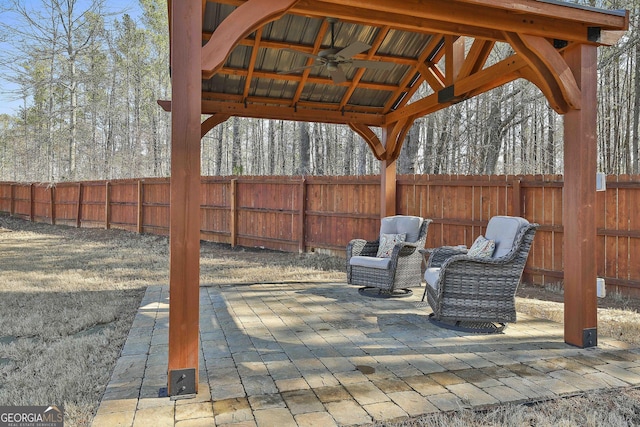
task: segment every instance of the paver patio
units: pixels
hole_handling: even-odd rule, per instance
[[[110,426],[315,426],[355,425],[464,408],[479,408],[503,403],[544,399],[591,390],[640,385],[640,350],[626,343],[600,337],[598,348],[580,349],[564,344],[562,327],[556,323],[519,314],[519,322],[509,325],[504,334],[482,335],[458,332],[436,327],[428,321],[429,307],[419,302],[421,291],[408,298],[385,300],[358,295],[357,288],[341,283],[262,283],[258,284],[200,287],[200,358],[199,391],[195,398],[176,400],[158,396],[159,389],[167,385],[168,320],[168,286],[148,287],[93,423],[93,427]]]

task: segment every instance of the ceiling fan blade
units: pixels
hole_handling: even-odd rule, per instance
[[[336,53],[336,57],[340,57],[345,59],[349,59],[357,54],[370,50],[371,46],[365,43],[357,41],[342,49]]]
[[[336,68],[329,69],[329,67],[327,70],[332,79],[335,84],[340,84],[346,82],[347,80],[346,76],[343,70],[338,66],[334,67]]]
[[[366,68],[376,70],[384,70],[382,71],[390,70],[396,65],[391,62],[374,61],[362,60],[354,60],[350,62],[353,66],[361,68]]]
[[[291,74],[306,70],[306,69],[310,69],[315,67],[325,65],[320,63],[315,63],[317,64],[307,65],[309,66],[298,67],[293,69],[285,70],[278,71],[277,74],[283,75],[287,74]]]
[[[322,61],[324,58],[321,57],[316,55],[311,54],[297,50],[289,48],[282,48],[281,50],[307,57],[308,58],[314,59],[318,61]]]

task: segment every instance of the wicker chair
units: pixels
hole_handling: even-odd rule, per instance
[[[492,256],[488,258],[478,258],[467,255],[467,250],[456,247],[442,247],[431,251],[424,276],[426,283],[425,295],[433,311],[429,318],[441,326],[473,332],[500,332],[505,328],[507,323],[516,321],[515,296],[528,256],[538,224],[530,224],[527,220],[518,217],[496,216],[489,221],[485,235],[486,239],[494,240],[496,245]]]
[[[418,251],[424,248],[429,224],[431,220],[413,216],[391,216],[382,219],[379,238],[374,241],[368,241],[361,239],[353,239],[347,246],[347,283],[354,285],[361,286],[360,292],[373,296],[387,297],[398,296],[407,296],[413,294],[409,288],[421,286],[422,276],[422,254]],[[384,245],[384,241],[388,241],[389,236],[399,236],[405,235],[404,242]],[[386,252],[380,253],[386,246]]]

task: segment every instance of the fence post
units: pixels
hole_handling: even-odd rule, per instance
[[[81,224],[82,201],[83,187],[82,182],[78,183],[78,197],[77,202],[76,223],[76,228],[80,228]]]
[[[512,209],[513,209],[512,215],[518,217],[522,216],[522,204],[523,206],[522,199],[521,184],[521,180],[522,179],[518,178],[513,181],[513,201],[512,205],[513,205]]]
[[[56,222],[55,215],[56,208],[55,203],[55,187],[56,186],[52,185],[48,188],[50,188],[50,201],[51,221],[51,225],[55,225]]]
[[[105,185],[105,229],[109,229],[110,227],[110,182],[106,180]]]
[[[34,185],[32,182],[30,185],[30,221],[33,222],[34,222],[34,218],[35,214],[34,209],[35,209],[34,204]]]
[[[299,221],[298,225],[299,239],[299,253],[306,253],[305,224],[306,203],[307,195],[307,190],[306,179],[302,177],[299,189]]]
[[[231,179],[230,184],[230,241],[231,247],[235,247],[237,243],[237,179]]]
[[[15,210],[15,184],[11,184],[10,187],[10,216],[14,216]]]
[[[143,181],[138,179],[138,189],[137,212],[137,234],[141,234],[143,230]]]

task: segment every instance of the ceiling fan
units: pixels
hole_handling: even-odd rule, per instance
[[[335,47],[335,25],[337,22],[337,18],[326,18],[330,25],[331,39],[331,43],[330,48],[322,50],[316,55],[288,48],[283,49],[315,60],[313,64],[279,72],[279,74],[287,74],[299,72],[308,69],[316,67],[324,67],[335,84],[339,84],[347,81],[346,75],[341,66],[350,66],[378,70],[389,70],[393,68],[395,64],[388,62],[384,62],[365,60],[358,60],[352,59],[355,55],[369,50],[371,46],[363,42],[357,41],[341,49]]]

